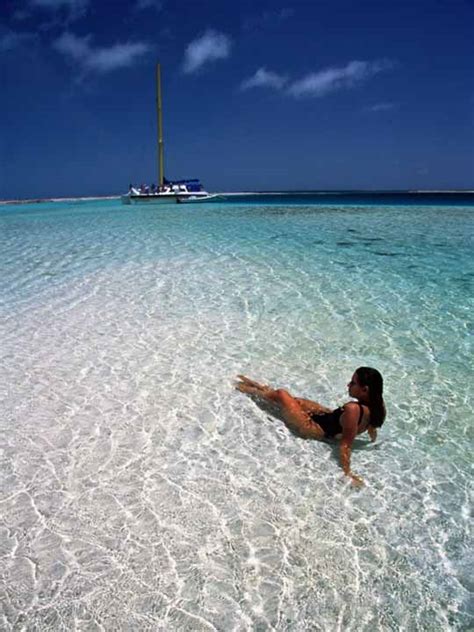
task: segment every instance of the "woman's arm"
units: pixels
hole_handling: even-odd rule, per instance
[[[358,404],[351,403],[344,405],[344,411],[341,416],[340,421],[342,428],[342,437],[340,441],[340,463],[345,475],[351,478],[354,484],[359,485],[363,484],[362,478],[352,473],[350,465],[352,445],[358,429],[359,409]]]
[[[371,442],[375,442],[377,437],[377,429],[369,424],[367,428],[367,431],[370,437],[371,441]]]

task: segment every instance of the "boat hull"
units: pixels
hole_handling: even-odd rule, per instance
[[[194,195],[191,195],[187,197],[179,196],[177,202],[181,204],[187,204],[204,203],[214,201],[222,200],[223,198],[218,194],[210,194],[208,195],[202,195],[198,196]]]
[[[122,202],[125,204],[150,204],[154,205],[161,204],[173,204],[177,203],[178,196],[174,194],[154,194],[156,195],[148,194],[140,194],[138,195],[128,194],[122,196]]]
[[[152,205],[169,204],[173,204],[187,202],[192,198],[193,201],[199,201],[215,197],[203,192],[198,194],[189,192],[174,192],[172,193],[162,193],[152,194],[130,193],[122,196],[121,200],[123,204],[148,204]]]

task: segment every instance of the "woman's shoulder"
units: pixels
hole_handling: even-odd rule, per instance
[[[370,423],[370,411],[369,407],[365,405],[358,402],[351,401],[346,403],[341,407],[344,412],[349,412],[353,415],[359,415],[359,422],[362,418]]]
[[[362,407],[363,410],[367,409],[368,411],[368,408],[358,402],[352,401],[348,402],[347,402],[341,406],[342,409],[346,411],[360,411]]]

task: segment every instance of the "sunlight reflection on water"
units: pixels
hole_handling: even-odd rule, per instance
[[[466,629],[469,619],[469,491],[470,349],[467,337],[472,295],[465,290],[472,279],[469,238],[472,209],[345,207],[202,206],[198,209],[130,209],[107,203],[42,209],[19,217],[1,216],[2,364],[2,516],[0,544],[4,567],[1,583],[5,594],[2,625],[6,629],[203,629],[320,630]],[[345,385],[354,367],[363,364],[378,366],[385,378],[388,419],[374,446],[361,439],[353,451],[353,467],[368,483],[358,492],[345,486],[332,445],[295,439],[276,418],[233,389],[232,378],[240,371],[334,406],[345,400]]]

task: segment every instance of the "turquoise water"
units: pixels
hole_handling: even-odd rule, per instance
[[[472,543],[470,532],[472,461],[472,347],[472,206],[221,204],[141,209],[103,200],[0,208],[1,461],[0,584],[4,596],[1,629],[70,630],[130,629],[197,630],[467,630],[472,623]],[[358,491],[345,484],[333,445],[294,438],[282,423],[233,388],[233,377],[241,372],[335,407],[346,400],[346,384],[355,368],[361,364],[375,366],[384,374],[388,417],[375,445],[358,438],[352,455],[353,470],[365,479],[365,487]]]

